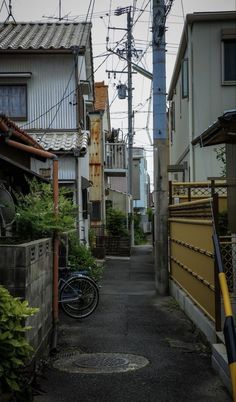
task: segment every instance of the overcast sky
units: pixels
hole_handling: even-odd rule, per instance
[[[115,55],[110,55],[106,61],[104,55],[108,53],[106,49],[106,38],[108,38],[108,44],[111,49],[123,36],[126,32],[112,28],[126,28],[126,16],[114,16],[114,10],[119,6],[135,6],[133,35],[135,50],[142,51],[139,65],[152,72],[151,23],[151,0],[95,0],[92,17],[93,29],[92,34],[95,77],[95,81],[105,81],[109,86],[109,94],[111,109],[112,127],[121,128],[126,135],[127,131],[127,100],[118,100],[116,87],[119,82],[125,83],[127,79],[126,74],[109,75],[105,71],[115,69],[122,70],[126,64]],[[172,8],[167,20],[167,32],[166,36],[167,48],[166,65],[167,77],[167,90],[169,84],[176,56],[185,16],[188,13],[200,11],[217,11],[236,10],[236,0],[174,0]],[[152,105],[149,100],[150,96],[151,84],[149,80],[136,73],[133,77],[133,108],[135,112],[134,127],[135,134],[134,141],[135,146],[143,146],[147,151],[148,169],[152,179],[152,149],[151,145],[152,127]],[[43,16],[59,17],[59,0],[12,0],[12,11],[16,21],[47,21]],[[70,21],[78,21],[85,20],[90,2],[89,0],[61,0],[61,10],[63,16],[67,16]],[[6,20],[6,11],[4,0],[0,0],[2,7],[0,14],[1,21]],[[92,6],[90,7],[88,21],[91,17]],[[120,42],[119,49],[125,42]],[[10,0],[6,0],[7,5]]]

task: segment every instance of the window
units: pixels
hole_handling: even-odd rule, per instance
[[[184,59],[182,62],[182,98],[184,98],[188,97],[189,93],[188,80],[188,59]]]
[[[0,113],[4,113],[9,117],[15,120],[27,120],[27,85],[0,85]]]
[[[223,83],[226,84],[236,84],[236,37],[235,39],[225,40],[223,40]]]

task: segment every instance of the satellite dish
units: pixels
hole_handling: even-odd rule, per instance
[[[10,193],[4,188],[0,188],[0,225],[4,228],[12,224],[15,218],[15,205],[12,197]]]

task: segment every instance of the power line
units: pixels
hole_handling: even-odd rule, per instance
[[[59,101],[46,111],[36,118],[25,124],[19,127],[24,129],[27,125],[28,126],[47,114],[56,107],[57,107],[57,109],[54,115],[54,116],[49,124],[48,128],[46,129],[44,134],[47,134],[46,133],[53,123],[59,111],[63,101],[68,98],[68,97],[74,93],[75,93],[78,88],[78,86],[68,94],[66,95],[65,95],[72,77],[75,70],[77,66],[78,60],[74,63],[74,65],[68,81],[62,97]],[[95,0],[90,0],[90,2],[87,13],[87,19],[88,17],[89,11],[92,5],[92,10],[90,20],[91,23],[92,13],[94,8]],[[81,36],[80,43],[81,45],[82,41],[85,30],[86,25],[84,25],[83,30]],[[80,72],[81,74],[82,66],[83,66],[81,63]],[[79,52],[80,44],[78,47],[77,53]],[[43,137],[43,135],[41,139],[40,143],[42,141]],[[100,64],[102,65],[104,61]],[[91,75],[89,78],[91,78],[92,74]],[[92,1],[93,2],[93,6],[92,3]],[[76,55],[75,58],[76,60]]]

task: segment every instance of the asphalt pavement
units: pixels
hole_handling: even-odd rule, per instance
[[[78,321],[61,314],[59,330],[58,353],[48,361],[38,379],[38,394],[35,398],[35,402],[189,402],[227,402],[231,400],[228,392],[212,369],[210,348],[205,339],[180,309],[172,297],[161,297],[156,294],[154,283],[154,273],[151,246],[139,246],[134,248],[130,259],[106,259],[104,277],[101,284],[99,306],[93,314],[85,319]]]

